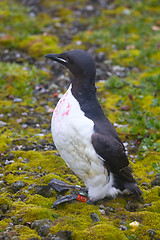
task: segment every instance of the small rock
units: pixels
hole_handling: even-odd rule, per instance
[[[128,201],[128,202],[125,207],[127,211],[134,212],[137,210],[139,206],[138,205],[136,202]]]
[[[150,233],[149,234],[150,239],[154,239],[153,238],[156,234],[155,230],[151,229],[149,229],[149,231],[148,229],[146,233]]]
[[[13,190],[14,194],[15,193],[25,186],[26,184],[22,181],[15,181],[15,182],[11,184],[10,189]]]
[[[124,105],[120,107],[120,109],[126,111],[128,111],[132,108],[128,105]]]
[[[128,142],[123,142],[123,145],[126,147],[129,145]]]
[[[0,233],[0,239],[3,240],[11,240],[11,236],[7,233]]]
[[[16,236],[14,236],[13,235],[12,240],[21,240],[20,237]]]
[[[26,144],[22,146],[22,148],[24,151],[28,151],[33,150],[35,149],[35,145],[31,144],[32,145],[26,145]]]
[[[7,126],[7,123],[3,121],[0,121],[0,127],[2,127]]]
[[[100,209],[104,209],[105,208],[104,205],[100,205],[99,207]]]
[[[105,215],[105,210],[103,209],[99,209],[99,212],[102,214],[100,215]]]
[[[21,124],[22,129],[24,129],[28,127],[28,125],[26,124]]]
[[[8,164],[14,163],[14,160],[6,160],[5,163],[5,165],[10,165]]]
[[[51,238],[48,238],[45,240],[72,240],[72,232],[67,230],[64,231],[60,230],[60,231],[53,235],[52,236]],[[49,233],[48,237],[51,235]]]
[[[124,230],[122,231],[129,229],[124,225],[120,225],[120,230]]]
[[[9,203],[8,205],[7,201],[4,201],[4,203],[0,203],[0,212],[2,213],[6,213],[9,208]]]
[[[105,211],[106,215],[108,215],[112,212],[114,212],[114,209],[111,207],[105,207]]]
[[[35,193],[40,195],[44,197],[48,197],[47,198],[52,196],[52,188],[48,185],[38,185],[34,186]]]
[[[58,86],[54,83],[52,83],[49,87],[50,92],[52,90],[57,90],[58,88]]]
[[[32,223],[31,228],[33,229],[35,228],[40,236],[44,237],[47,236],[48,232],[49,234],[49,230],[53,225],[52,221],[49,220],[49,219],[45,219],[41,220],[36,220]]]
[[[22,99],[20,98],[14,98],[13,102],[16,103],[22,102]]]
[[[22,163],[29,163],[29,161],[26,157],[23,161],[22,159]]]
[[[156,186],[160,186],[160,176],[158,176],[155,178],[156,179],[152,181],[151,184],[152,187]]]
[[[90,218],[94,221],[92,222],[99,222],[100,221],[99,217],[96,213],[92,212],[90,216],[92,217]]]
[[[123,12],[124,15],[130,15],[131,13],[132,12],[128,9],[124,9]]]
[[[85,10],[90,11],[94,11],[94,7],[91,5],[87,5],[85,8]]]
[[[9,159],[7,160],[12,160],[16,157],[15,154],[11,153],[10,153],[7,158]]]
[[[24,199],[26,199],[26,195],[25,194],[21,194],[20,197],[20,198],[23,202]]]

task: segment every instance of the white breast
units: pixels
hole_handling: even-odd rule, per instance
[[[57,105],[54,111],[52,119],[51,127],[53,139],[57,149],[62,157],[75,174],[83,180],[85,184],[88,188],[89,194],[90,199],[95,200],[101,199],[108,195],[114,195],[118,192],[115,192],[116,189],[112,187],[113,182],[112,175],[110,175],[110,179],[106,170],[103,165],[103,161],[99,159],[99,158],[94,149],[91,142],[91,137],[94,131],[94,125],[93,121],[87,118],[82,111],[78,102],[73,96],[71,92],[71,85],[68,90],[60,100]]]

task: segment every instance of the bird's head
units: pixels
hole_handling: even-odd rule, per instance
[[[82,84],[86,85],[87,84],[94,84],[95,80],[95,76],[96,72],[95,63],[91,55],[85,51],[80,49],[75,50],[67,51],[66,52],[59,54],[47,54],[45,57],[58,62],[60,63],[69,69],[73,76],[72,77],[72,83],[73,85]]]

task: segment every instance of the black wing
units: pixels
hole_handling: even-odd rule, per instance
[[[129,164],[128,158],[127,158],[123,144],[115,138],[111,137],[113,136],[108,136],[97,133],[94,133],[92,136],[92,143],[96,153],[104,159],[104,164],[108,170],[115,174],[117,174],[120,178],[130,182],[135,183],[136,182],[132,175],[131,170],[128,166]]]

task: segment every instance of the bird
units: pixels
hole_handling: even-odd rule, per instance
[[[128,192],[138,197],[141,197],[142,192],[136,183],[136,181],[132,174],[132,170],[129,166],[129,161],[126,154],[124,146],[113,125],[105,115],[101,106],[97,98],[95,84],[96,68],[94,59],[88,52],[81,49],[76,49],[57,54],[47,54],[45,57],[57,62],[66,67],[71,73],[71,83],[68,89],[61,99],[58,102],[54,110],[51,122],[51,129],[54,143],[58,151],[68,166],[84,183],[86,187],[89,200],[95,202],[106,197],[115,198],[119,193],[122,194]]]

